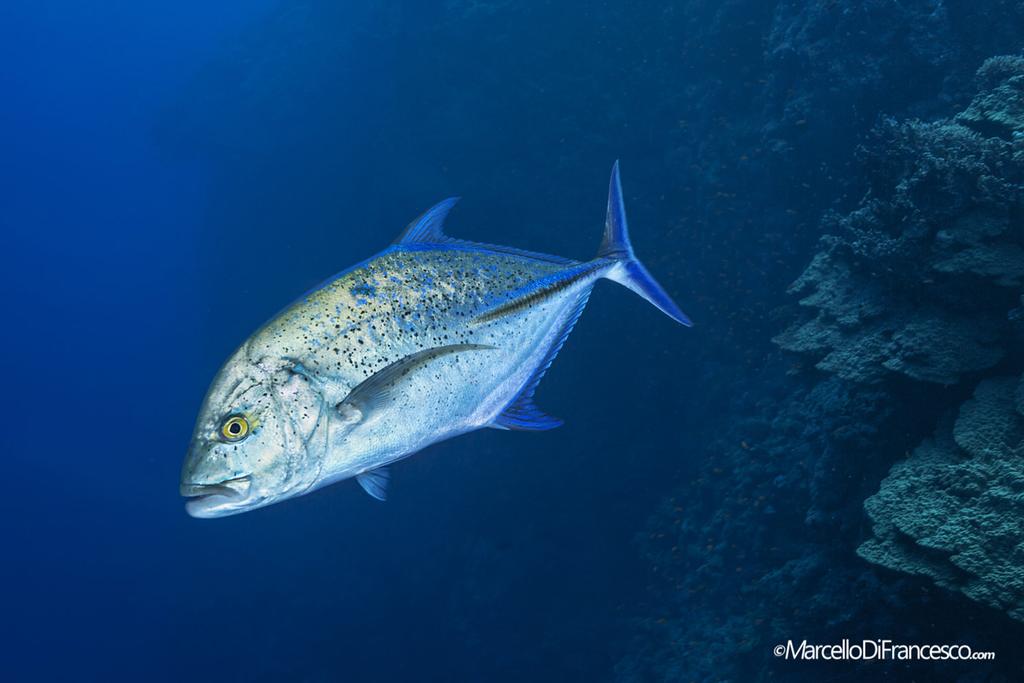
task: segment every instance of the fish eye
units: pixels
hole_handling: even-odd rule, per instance
[[[228,441],[238,441],[246,437],[250,431],[250,426],[248,421],[243,415],[231,415],[223,423],[220,430],[221,436]]]

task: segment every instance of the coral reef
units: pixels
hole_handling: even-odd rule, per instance
[[[927,576],[943,587],[966,594],[969,598],[1007,612],[1013,618],[1024,621],[1024,414],[1020,410],[1020,377],[1010,376],[984,380],[978,387],[973,398],[962,405],[954,425],[945,424],[934,437],[925,440],[908,459],[894,465],[878,492],[864,503],[874,525],[875,538],[863,542],[857,553],[866,560],[903,572]]]
[[[654,615],[640,623],[634,653],[619,664],[621,680],[768,681],[783,670],[771,657],[771,644],[811,633],[818,642],[899,631],[904,637],[978,643],[997,649],[1023,632],[990,608],[1020,617],[1024,483],[1020,459],[1022,419],[1021,354],[1024,187],[1024,138],[1013,124],[1022,59],[989,59],[978,73],[978,94],[960,113],[930,121],[882,119],[857,153],[864,172],[866,195],[852,211],[825,215],[819,249],[790,290],[799,303],[783,314],[795,318],[775,340],[780,347],[812,361],[813,371],[798,360],[784,373],[779,359],[758,376],[759,391],[729,411],[743,416],[711,451],[701,477],[660,509],[639,541],[653,568]],[[892,465],[951,411],[959,413],[903,462]],[[956,672],[936,667],[921,670],[928,680],[958,680]],[[1013,677],[997,663],[975,672],[999,681]],[[785,669],[787,680],[816,680],[822,671]],[[870,676],[897,673],[875,662]],[[996,635],[988,619],[1003,619]]]
[[[967,109],[956,116],[956,121],[987,135],[1011,138],[1015,132],[1024,130],[1024,58],[1016,56],[1002,56],[987,60],[978,73],[978,80],[987,87],[985,91],[976,96]]]
[[[903,125],[895,149],[904,150],[909,139],[918,147],[916,164],[903,160],[903,174],[887,206],[888,225],[898,227],[898,232],[877,230],[878,203],[867,217],[869,229],[840,220],[847,238],[831,240],[820,259],[868,263],[870,268],[843,272],[815,265],[794,285],[793,292],[811,292],[800,303],[819,310],[814,320],[795,325],[777,339],[787,349],[826,353],[817,366],[853,380],[881,381],[888,370],[914,379],[952,385],[1000,363],[1021,366],[1014,306],[1020,297],[1024,257],[1021,217],[1024,206],[1024,120],[1020,115],[1024,82],[1024,60],[1013,56],[988,60],[977,74],[982,88],[969,107],[950,122]],[[878,493],[865,502],[876,536],[859,546],[858,555],[878,565],[931,578],[938,584],[1024,621],[1024,508],[1020,502],[1024,493],[1024,423],[1019,409],[1019,380],[1012,376],[984,379],[960,409],[954,426],[943,426],[906,460],[895,464]],[[874,302],[863,319],[847,320],[817,301],[840,287],[851,289],[858,278],[865,281],[894,280],[899,285],[865,290]],[[830,361],[835,355],[850,359],[845,367]],[[865,238],[885,249],[862,249]],[[810,339],[824,340],[812,349]]]
[[[852,381],[878,383],[895,373],[915,380],[951,385],[1001,362],[1013,333],[1006,315],[1016,301],[1024,273],[1019,213],[1024,192],[1024,137],[985,136],[966,122],[999,121],[999,126],[1024,126],[1018,116],[1024,73],[1012,72],[1022,61],[1001,59],[982,67],[982,81],[1003,72],[1004,80],[979,94],[967,110],[953,119],[930,123],[885,121],[875,132],[876,141],[861,154],[866,164],[875,170],[865,205],[847,215],[828,218],[820,252],[790,290],[810,312],[774,339],[783,349],[812,355],[818,368]],[[994,124],[979,127],[992,131]]]

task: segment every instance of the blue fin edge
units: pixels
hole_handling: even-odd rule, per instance
[[[460,198],[452,197],[441,201],[426,211],[408,225],[401,235],[396,239],[395,244],[404,244],[442,241],[446,239],[443,228],[446,217]]]
[[[623,197],[619,166],[617,160],[613,166],[609,186],[605,229],[597,258],[614,261],[616,265],[606,271],[605,277],[625,286],[639,295],[675,321],[685,326],[693,326],[692,321],[678,306],[635,256],[630,239]]]
[[[693,324],[691,319],[685,314],[647,270],[640,261],[633,258],[625,261],[621,261],[614,267],[608,270],[605,277],[623,285],[643,298],[675,321],[690,328]]]
[[[360,474],[355,477],[357,482],[364,490],[369,495],[379,501],[386,501],[388,486],[390,482],[390,470],[386,467],[380,467]]]
[[[508,430],[527,431],[544,431],[556,428],[564,424],[563,420],[546,414],[541,411],[531,401],[523,405],[513,405],[506,408],[495,420],[492,426]]]
[[[476,242],[448,237],[444,232],[444,223],[449,213],[458,201],[459,197],[453,197],[444,200],[433,206],[408,225],[401,235],[393,243],[407,249],[424,249],[435,250],[439,248],[484,250],[496,253],[525,257],[562,265],[574,265],[580,262],[571,259],[512,247]]]

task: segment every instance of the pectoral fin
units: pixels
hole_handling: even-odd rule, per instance
[[[467,351],[494,350],[493,346],[474,344],[455,344],[427,349],[409,355],[389,365],[367,378],[353,389],[346,398],[337,404],[336,410],[345,423],[352,424],[366,420],[370,416],[393,401],[400,394],[404,378],[434,360],[447,355]]]
[[[385,501],[387,497],[387,490],[390,480],[390,470],[386,467],[379,467],[356,476],[357,483],[372,497],[380,501]]]

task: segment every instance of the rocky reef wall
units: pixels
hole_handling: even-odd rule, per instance
[[[870,195],[854,213],[833,218],[821,250],[791,290],[812,313],[775,339],[782,347],[817,359],[816,367],[851,382],[884,385],[904,381],[931,383],[958,389],[976,386],[974,396],[960,405],[954,425],[944,425],[905,461],[897,463],[867,506],[876,537],[860,545],[859,555],[874,563],[908,573],[929,576],[941,585],[1021,618],[1019,584],[1024,582],[1020,532],[1024,510],[1012,502],[1024,492],[1016,476],[1023,446],[1016,401],[1016,375],[1002,376],[1022,369],[1020,307],[1024,267],[1024,58],[999,56],[985,62],[977,74],[981,90],[966,109],[949,120],[881,124],[865,161],[874,171]]]
[[[1000,611],[1017,620],[1024,621],[1024,425],[1020,378],[1012,375],[986,379],[977,386],[974,396],[961,406],[956,421],[946,421],[933,436],[926,439],[908,458],[895,464],[877,492],[864,503],[874,525],[874,537],[861,544],[857,554],[870,562],[906,573],[928,577],[937,584]]]
[[[899,633],[905,642],[967,642],[979,649],[1012,648],[1022,614],[1024,494],[1021,477],[1024,419],[1021,413],[1021,270],[1024,266],[1024,131],[1020,128],[1021,58],[1010,56],[986,60],[977,73],[976,94],[959,112],[932,120],[885,117],[866,135],[856,157],[863,170],[866,194],[850,212],[830,211],[823,220],[820,247],[789,291],[799,303],[777,315],[792,320],[774,340],[794,362],[776,361],[759,379],[776,387],[774,396],[752,394],[733,409],[743,416],[711,450],[701,477],[662,506],[639,541],[652,566],[652,612],[638,627],[634,654],[619,663],[622,680],[770,680],[777,675],[814,681],[826,668],[772,661],[771,645],[791,639],[830,642]],[[962,669],[924,666],[928,680],[960,680]],[[1015,664],[983,665],[991,680],[1014,680]],[[870,672],[900,675],[901,668],[872,662]]]

